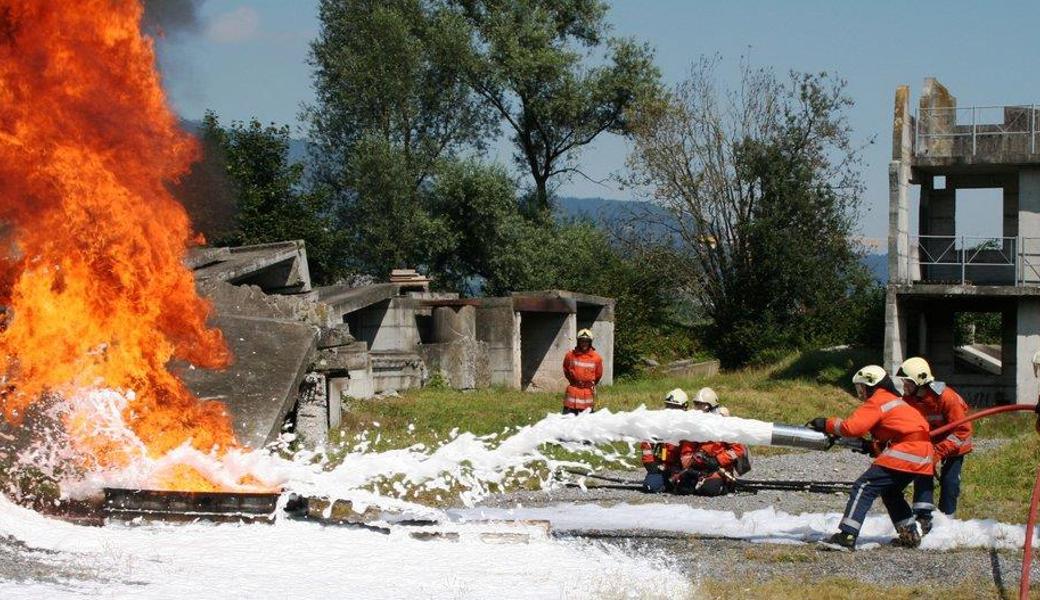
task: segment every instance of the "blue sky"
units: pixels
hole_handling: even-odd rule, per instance
[[[702,55],[719,53],[725,61],[721,73],[732,76],[740,55],[749,55],[754,64],[784,70],[829,71],[849,80],[848,92],[858,103],[848,116],[859,140],[877,139],[865,152],[867,190],[863,204],[862,234],[869,238],[884,238],[887,225],[887,168],[894,89],[901,83],[910,84],[915,103],[925,76],[937,76],[964,105],[1040,104],[1040,79],[1034,75],[1040,2],[903,1],[875,0],[857,2],[793,0],[782,1],[617,0],[609,15],[617,33],[648,42],[656,49],[658,62],[667,83],[682,79],[693,60]],[[163,44],[163,67],[174,108],[187,118],[197,118],[209,108],[225,119],[258,119],[296,125],[301,104],[311,100],[310,70],[306,62],[309,41],[317,34],[316,0],[205,0],[201,10],[202,32],[173,38]],[[982,191],[959,196],[958,229],[966,234],[999,234],[1000,209],[995,194]],[[605,139],[583,153],[582,167],[596,179],[624,169],[625,144],[619,139]],[[628,198],[625,191],[576,178],[560,189],[566,195]],[[494,158],[508,160],[508,150],[504,146]]]

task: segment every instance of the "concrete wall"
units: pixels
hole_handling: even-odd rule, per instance
[[[563,374],[562,365],[565,355],[576,344],[576,318],[573,313],[523,312],[520,317],[521,359],[521,386],[523,390],[538,391],[563,391],[568,383]]]
[[[416,301],[409,298],[391,298],[345,315],[344,320],[348,325],[353,336],[357,339],[367,343],[370,351],[376,352],[385,351],[416,351],[420,341],[419,331],[416,324]]]
[[[489,361],[491,384],[515,388],[521,388],[520,345],[520,315],[513,310],[512,300],[508,298],[486,299],[476,310],[476,338],[486,344]]]
[[[1032,359],[1034,354],[1040,349],[1040,298],[1021,298],[1017,307],[1016,348],[1014,353],[1010,355],[1014,357],[1014,365],[1004,364],[1004,370],[1014,370],[1016,386],[1016,393],[1012,401],[1018,403],[1036,403],[1040,386],[1033,371]]]
[[[587,328],[593,332],[594,340],[594,346],[603,359],[604,373],[600,385],[611,385],[613,381],[614,328],[613,316],[613,305],[604,306],[592,304],[579,303],[577,307],[576,320],[576,330]]]

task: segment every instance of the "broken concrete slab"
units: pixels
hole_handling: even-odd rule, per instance
[[[311,281],[304,242],[299,240],[237,247],[191,249],[185,262],[193,271],[197,281],[216,279],[239,285],[256,285],[269,293],[301,293],[311,291]]]
[[[226,405],[239,441],[252,447],[262,447],[279,436],[284,419],[297,400],[299,388],[316,346],[317,328],[308,324],[222,314],[218,314],[210,323],[222,331],[235,360],[224,370],[206,370],[183,365],[174,365],[174,371],[197,396],[204,399],[218,399]]]

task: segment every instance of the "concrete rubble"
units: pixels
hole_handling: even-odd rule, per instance
[[[455,389],[479,389],[496,385],[525,390],[562,391],[566,385],[561,366],[564,354],[575,345],[577,330],[590,327],[596,336],[595,346],[604,358],[604,386],[613,382],[614,300],[568,291],[523,292],[500,298],[460,298],[455,294],[429,292],[429,280],[412,270],[394,270],[388,283],[315,287],[310,280],[305,247],[301,240],[236,248],[200,248],[192,251],[186,262],[194,271],[199,292],[214,303],[213,324],[223,331],[236,360],[225,370],[209,371],[178,363],[172,366],[197,395],[226,402],[240,440],[256,448],[271,442],[283,431],[291,429],[311,443],[320,443],[340,424],[342,407],[348,399],[364,399],[426,385],[433,377]]]

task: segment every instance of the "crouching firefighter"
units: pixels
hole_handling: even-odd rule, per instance
[[[719,442],[700,442],[682,441],[679,445],[643,443],[643,460],[648,472],[643,488],[649,492],[669,491],[681,495],[719,496],[734,491],[737,476],[750,471],[749,453],[744,445]],[[692,404],[695,410],[728,416],[726,409],[719,406],[717,394],[710,388],[701,388]],[[665,400],[666,407],[687,410],[690,404],[687,395],[679,388],[669,393]]]
[[[931,476],[934,471],[932,446],[927,422],[921,414],[901,398],[892,380],[881,366],[871,365],[862,368],[853,377],[857,395],[863,404],[846,419],[817,417],[810,422],[811,428],[831,435],[845,437],[861,437],[871,433],[874,462],[855,482],[837,533],[821,543],[825,548],[847,551],[853,550],[865,517],[876,498],[880,496],[899,536],[891,543],[904,547],[917,547],[921,540],[921,531],[911,507],[903,496],[904,489],[918,476]]]

